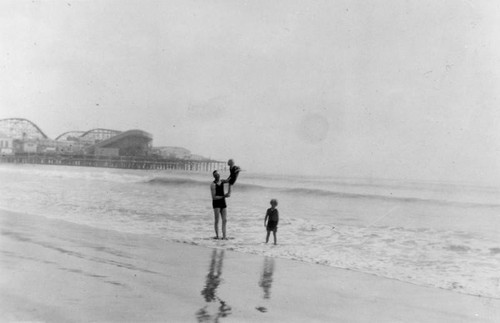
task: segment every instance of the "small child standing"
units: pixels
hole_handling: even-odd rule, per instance
[[[264,224],[267,230],[266,243],[268,243],[271,231],[273,232],[274,242],[275,246],[277,243],[277,239],[276,235],[277,231],[277,227],[279,220],[279,213],[277,208],[278,202],[275,198],[270,201],[271,207],[272,208],[267,209],[266,215],[265,217]]]

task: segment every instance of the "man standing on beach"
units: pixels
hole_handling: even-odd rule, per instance
[[[224,198],[228,196],[224,193],[224,183],[220,179],[220,175],[216,169],[213,173],[214,180],[211,184],[212,205],[214,212],[214,226],[216,237],[215,235],[214,239],[219,239],[219,216],[222,220],[222,239],[225,240],[226,238],[226,215],[227,217],[226,208],[226,202]]]

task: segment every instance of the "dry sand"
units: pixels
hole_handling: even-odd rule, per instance
[[[93,228],[38,216],[1,211],[0,266],[0,321],[88,322],[282,322],[497,322],[500,317],[500,300],[465,295],[439,289],[419,286],[356,272],[323,266],[230,252],[231,241],[220,242],[220,250],[166,242],[160,239]]]

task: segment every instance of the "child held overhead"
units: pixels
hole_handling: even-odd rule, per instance
[[[233,159],[229,159],[227,163],[229,167],[230,174],[228,178],[225,180],[223,180],[223,183],[229,183],[229,186],[228,191],[226,196],[230,198],[231,193],[231,189],[234,184],[235,184],[241,169],[240,167],[235,165]]]

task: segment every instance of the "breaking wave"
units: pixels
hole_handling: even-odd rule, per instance
[[[412,203],[423,203],[439,205],[454,205],[462,207],[489,207],[500,208],[500,204],[494,203],[469,202],[444,199],[440,199],[399,196],[383,194],[372,194],[352,193],[335,191],[323,189],[319,189],[299,187],[277,187],[243,183],[237,183],[238,191],[247,191],[262,190],[278,192],[288,194],[305,195],[311,197],[317,196],[320,197],[326,197],[350,199],[367,199],[397,202]],[[210,183],[204,180],[191,179],[187,178],[163,177],[155,177],[147,181],[147,184],[173,186],[193,186],[206,187]]]

